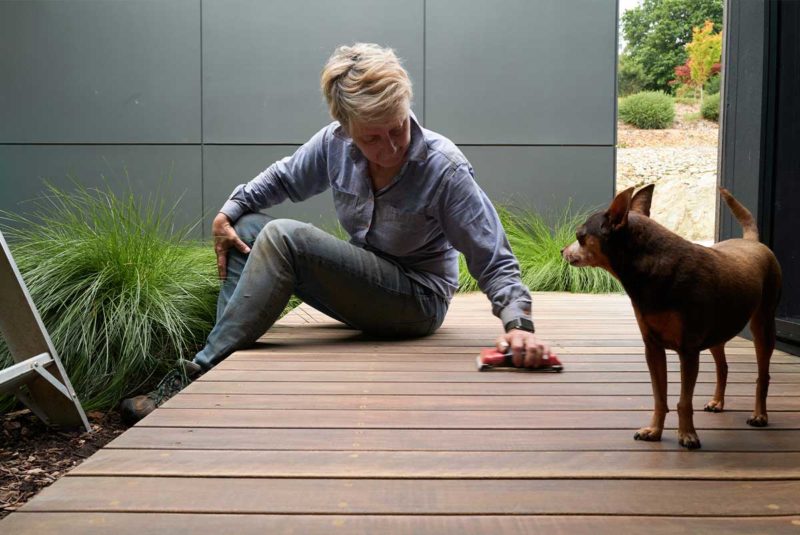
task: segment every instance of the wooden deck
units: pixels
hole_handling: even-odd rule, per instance
[[[690,453],[677,445],[675,404],[679,388],[677,356],[670,354],[670,412],[663,443],[634,442],[633,431],[649,422],[652,398],[641,340],[626,296],[535,295],[535,314],[540,334],[553,342],[567,369],[561,375],[475,370],[474,356],[500,333],[483,295],[457,296],[443,327],[434,337],[413,341],[385,342],[366,340],[304,305],[281,321],[258,348],[235,354],[1,523],[0,532],[20,534],[65,533],[295,533],[304,534],[551,533],[800,533],[800,359],[777,351],[771,366],[770,427],[756,430],[744,424],[754,402],[756,367],[752,343],[739,338],[728,345],[729,383],[724,414],[707,414],[701,410],[714,388],[713,360],[703,354],[695,400],[696,422],[704,449]]]

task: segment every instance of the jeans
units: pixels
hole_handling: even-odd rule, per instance
[[[274,219],[259,213],[242,216],[234,226],[239,237],[252,248],[247,255],[232,248],[228,254],[227,275],[219,295],[216,324],[208,337],[205,347],[195,356],[194,361],[206,370],[220,362],[236,350],[250,346],[278,319],[293,293],[309,305],[355,329],[377,336],[395,338],[417,337],[432,334],[441,324],[448,308],[448,300],[408,277],[398,265],[372,252],[347,243],[309,224],[287,219]]]

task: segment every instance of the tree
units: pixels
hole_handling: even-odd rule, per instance
[[[619,64],[617,76],[618,86],[618,94],[622,97],[637,93],[643,90],[647,81],[642,66],[637,63],[627,54],[624,53],[619,56]]]
[[[702,25],[707,20],[713,21],[715,31],[722,31],[722,10],[723,0],[643,0],[641,5],[626,11],[622,17],[622,31],[627,44],[625,52],[635,64],[641,65],[644,71],[647,89],[669,91],[669,82],[674,76],[674,67],[686,63],[688,55],[685,45],[691,41],[693,27]]]
[[[702,28],[696,27],[693,30],[693,37],[692,41],[686,45],[687,50],[690,58],[689,63],[691,78],[693,85],[700,88],[700,97],[703,98],[703,87],[712,74],[714,65],[720,61],[722,45],[722,37],[721,33],[713,33],[714,29],[714,24],[710,21],[706,21]]]

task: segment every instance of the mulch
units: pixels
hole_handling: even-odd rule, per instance
[[[25,409],[0,415],[0,519],[19,508],[41,490],[61,477],[127,429],[116,412],[89,412],[87,416],[94,432],[89,433],[82,429],[69,431],[48,428],[29,411]]]

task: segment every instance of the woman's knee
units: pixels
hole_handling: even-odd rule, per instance
[[[274,219],[262,213],[248,213],[239,218],[234,225],[234,229],[241,240],[252,246],[259,234],[269,222]]]
[[[308,241],[316,229],[312,225],[291,219],[272,219],[263,228],[259,236],[259,240],[262,240],[270,246],[282,249],[286,248],[295,253],[304,251]]]

